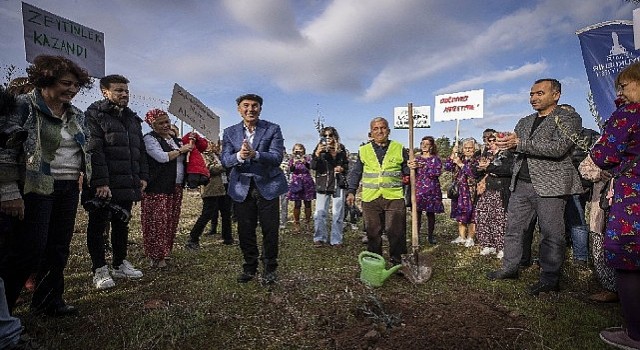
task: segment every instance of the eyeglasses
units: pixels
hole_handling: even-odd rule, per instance
[[[334,134],[330,133],[326,134],[323,134],[324,137],[334,137]]]
[[[487,142],[494,142],[497,140],[495,139],[488,139]]]
[[[80,88],[81,86],[81,84],[80,83],[76,81],[64,80],[58,80],[58,83],[63,86],[65,87],[69,87],[73,86],[76,88]]]

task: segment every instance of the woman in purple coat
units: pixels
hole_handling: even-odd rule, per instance
[[[435,213],[444,213],[444,208],[442,198],[442,193],[439,178],[442,172],[442,163],[438,155],[437,148],[434,138],[430,136],[424,136],[421,142],[421,154],[416,156],[415,159],[417,165],[416,176],[416,198],[418,214],[418,230],[421,225],[422,212],[425,212],[427,220],[427,226],[428,240],[430,244],[436,244],[436,240],[433,235],[435,226]]]
[[[458,230],[459,236],[451,243],[458,244],[464,244],[466,248],[474,246],[475,228],[473,213],[474,209],[476,193],[476,181],[472,170],[478,167],[478,161],[475,157],[476,147],[476,141],[472,138],[468,138],[462,141],[462,155],[458,154],[456,145],[450,157],[445,163],[445,170],[453,172],[454,177],[452,181],[458,183],[459,198],[451,200],[451,218],[455,219],[458,223]]]
[[[600,334],[601,340],[620,348],[640,349],[640,162],[637,157],[640,153],[640,63],[634,63],[623,70],[616,79],[618,95],[629,103],[616,110],[607,122],[602,136],[590,151],[590,155],[596,165],[605,170],[611,170],[615,177],[610,212],[605,231],[604,244],[606,262],[616,270],[616,284],[626,327],[605,329]]]
[[[295,233],[301,233],[300,218],[302,203],[304,203],[306,224],[304,229],[305,231],[313,228],[311,221],[311,201],[315,199],[316,193],[315,184],[312,176],[310,172],[310,166],[311,158],[307,156],[305,147],[301,144],[294,144],[292,151],[292,156],[289,160],[289,165],[291,177],[287,199],[294,202],[294,209],[293,213],[294,219],[294,229]]]

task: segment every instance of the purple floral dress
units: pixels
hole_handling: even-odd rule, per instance
[[[416,170],[416,196],[417,208],[419,212],[442,213],[444,212],[444,208],[442,198],[442,193],[439,178],[442,172],[442,163],[439,157],[434,155],[426,158],[421,156],[416,157],[415,159],[419,166]]]
[[[632,270],[640,270],[640,162],[635,162],[630,169],[614,181],[614,193],[613,200],[605,230],[604,243],[605,257],[609,266],[617,269]],[[607,122],[602,136],[590,151],[590,155],[596,165],[603,169],[610,169],[616,176],[628,162],[632,162],[640,153],[640,103],[634,103],[621,107],[615,111]]]
[[[445,170],[452,172],[454,172],[455,178],[451,181],[456,181],[459,186],[459,196],[457,200],[451,200],[451,212],[450,217],[463,224],[474,223],[474,208],[476,185],[476,181],[472,172],[472,167],[477,169],[478,161],[473,158],[471,159],[464,159],[462,168],[458,168],[456,164],[451,159],[447,159],[444,165]]]
[[[287,195],[287,199],[293,201],[309,201],[315,199],[316,195],[315,183],[310,172],[310,156],[304,156],[301,162],[297,162],[293,156],[289,161],[289,166],[291,173],[291,180],[289,184],[289,191]]]

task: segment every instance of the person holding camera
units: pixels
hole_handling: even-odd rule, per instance
[[[292,156],[289,160],[289,170],[291,175],[289,185],[289,189],[287,199],[294,202],[293,219],[294,217],[294,232],[299,233],[303,230],[310,230],[311,222],[311,202],[316,196],[314,180],[310,172],[311,160],[306,154],[306,150],[303,144],[294,144],[292,151]],[[305,210],[305,227],[301,229],[300,221],[301,209],[303,203]]]
[[[64,271],[70,252],[70,245],[74,230],[79,194],[78,182],[82,171],[91,176],[90,156],[87,145],[90,137],[83,112],[70,103],[80,90],[91,86],[91,79],[86,70],[66,58],[59,56],[39,55],[27,69],[28,79],[36,88],[27,94],[18,96],[18,112],[10,115],[3,122],[12,125],[17,125],[27,131],[27,138],[18,152],[9,152],[15,157],[11,164],[7,164],[2,174],[3,182],[10,180],[2,185],[2,214],[12,217],[10,234],[0,253],[0,278],[4,279],[9,309],[13,309],[21,290],[30,274],[37,268],[36,286],[31,303],[32,313],[53,316],[64,316],[77,314],[77,308],[64,302]],[[26,174],[23,179],[18,176],[23,170]]]
[[[343,239],[344,211],[346,188],[348,187],[346,174],[348,170],[349,160],[345,147],[341,144],[337,130],[333,127],[325,127],[320,130],[320,140],[312,156],[311,169],[315,170],[316,198],[316,209],[314,215],[314,246],[320,247],[327,243],[335,247],[341,246]],[[328,214],[330,200],[332,207],[332,214],[331,235],[329,239],[326,221]]]
[[[91,179],[84,182],[82,195],[83,205],[88,212],[87,245],[92,264],[93,282],[96,289],[106,289],[116,286],[112,277],[129,278],[141,278],[143,273],[126,260],[129,229],[128,223],[133,202],[140,201],[148,180],[148,167],[141,125],[142,119],[128,107],[129,97],[128,79],[120,75],[109,75],[100,79],[100,88],[104,98],[91,104],[85,113],[91,134],[91,139],[88,149],[91,155],[92,175]],[[111,222],[111,238],[113,253],[111,272],[105,260],[105,242],[104,233]]]

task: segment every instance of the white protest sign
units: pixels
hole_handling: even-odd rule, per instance
[[[483,118],[483,89],[473,90],[448,94],[439,95],[435,97],[434,112],[434,121],[438,122],[443,121],[461,120],[468,119]]]
[[[634,42],[635,50],[636,50],[640,49],[640,8],[637,8],[632,11],[633,16],[633,24]]]
[[[100,32],[33,6],[23,2],[22,7],[26,60],[31,63],[39,55],[49,55],[66,57],[87,70],[90,76],[100,78],[105,77],[105,59],[104,34]]]
[[[430,128],[430,120],[431,106],[413,106],[413,112],[414,128]],[[394,107],[394,129],[409,129],[408,118],[408,107]]]
[[[204,135],[209,141],[216,142],[219,140],[220,126],[220,118],[212,111],[195,97],[176,83],[174,86],[171,101],[167,110],[181,120],[185,122]]]

